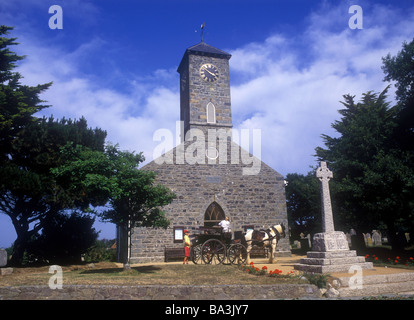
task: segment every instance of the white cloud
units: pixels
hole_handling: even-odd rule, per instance
[[[232,82],[232,107],[233,123],[236,129],[247,128],[262,130],[262,159],[284,175],[290,172],[307,172],[309,165],[315,165],[313,156],[315,147],[322,146],[321,134],[334,134],[330,126],[340,116],[336,111],[343,107],[339,102],[344,94],[350,93],[360,98],[362,93],[370,90],[381,91],[387,86],[382,81],[381,58],[390,52],[394,55],[399,51],[404,40],[410,40],[410,30],[414,30],[413,13],[408,12],[405,17],[390,21],[399,13],[383,6],[372,6],[364,12],[364,30],[352,30],[348,28],[349,15],[346,6],[334,6],[325,4],[310,15],[307,21],[308,25],[304,33],[293,36],[282,33],[274,34],[262,42],[250,43],[233,50],[225,49],[233,54],[230,62]],[[82,61],[107,46],[104,40],[97,38],[86,44],[82,44],[71,52],[65,52],[55,47],[42,47],[36,43],[35,38],[18,37],[27,52],[31,52],[20,68],[26,83],[33,84],[54,81],[53,85],[43,96],[53,107],[45,112],[56,117],[68,117],[77,118],[85,116],[90,126],[108,130],[108,140],[128,150],[143,151],[148,161],[152,158],[153,149],[156,145],[152,138],[153,134],[157,129],[166,128],[175,133],[175,122],[179,120],[179,100],[178,77],[173,66],[168,70],[156,70],[150,75],[140,75],[125,81],[128,85],[122,90],[110,86],[111,82],[97,81],[96,76],[88,74],[82,69]],[[115,66],[111,72],[112,76],[123,75]]]
[[[308,28],[300,38],[302,41],[300,49],[306,51],[307,60],[303,60],[293,41],[284,39],[281,35],[268,39],[263,43],[254,43],[232,51],[233,56],[230,65],[235,76],[250,75],[247,80],[232,87],[233,122],[236,127],[260,128],[262,132],[262,160],[283,174],[294,172],[306,173],[311,165],[315,165],[314,150],[316,146],[324,146],[320,134],[335,135],[330,125],[340,117],[337,111],[343,107],[339,102],[344,94],[351,94],[360,99],[362,93],[369,91],[382,91],[388,84],[383,82],[384,75],[381,69],[382,62],[381,58],[390,52],[395,55],[399,51],[404,40],[410,41],[414,27],[414,17],[412,13],[393,21],[385,19],[386,15],[395,17],[395,12],[377,5],[372,12],[365,13],[368,22],[363,30],[352,30],[348,28],[346,16],[339,19],[340,12],[339,7],[318,10],[312,14]],[[338,28],[338,21],[345,23],[341,31],[331,31]],[[389,99],[393,99],[393,88],[389,92]],[[378,19],[374,19],[371,15],[376,15]]]
[[[24,45],[24,52],[31,52],[21,63],[17,70],[24,76],[22,83],[30,85],[35,85],[42,83],[53,82],[52,86],[40,97],[52,107],[43,110],[37,116],[52,115],[56,118],[74,118],[78,119],[83,116],[87,119],[89,127],[98,127],[108,132],[107,141],[114,144],[119,143],[121,149],[139,152],[143,152],[147,161],[151,160],[153,150],[157,143],[153,141],[153,134],[157,129],[166,128],[175,132],[175,122],[179,120],[179,97],[178,84],[173,82],[171,70],[155,70],[152,74],[145,77],[137,77],[125,81],[129,84],[122,91],[115,87],[105,86],[105,79],[97,79],[96,75],[84,73],[82,62],[91,54],[100,50],[105,46],[105,42],[96,38],[87,44],[83,44],[71,52],[63,52],[60,48],[38,46],[34,37],[21,36],[18,41]],[[171,88],[164,85],[171,81]],[[112,70],[110,76],[118,70]]]

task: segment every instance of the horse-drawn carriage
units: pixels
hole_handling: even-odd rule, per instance
[[[251,230],[245,234],[241,231],[234,232],[234,238],[230,232],[224,232],[220,226],[206,227],[200,227],[194,237],[192,245],[192,261],[196,264],[200,263],[211,264],[220,264],[224,263],[231,264],[242,264],[250,262],[250,253],[253,245],[259,245],[266,246],[271,248],[269,261],[272,262],[277,243],[280,238],[285,236],[285,228],[283,224],[273,226],[266,230],[258,231]]]
[[[219,264],[223,263],[236,264],[241,264],[245,262],[247,258],[247,248],[241,243],[243,236],[241,232],[234,232],[234,237],[232,240],[232,233],[228,232],[223,232],[223,229],[219,226],[215,226],[211,227],[200,227],[195,235],[192,245],[192,261],[196,264],[202,263],[209,264]]]

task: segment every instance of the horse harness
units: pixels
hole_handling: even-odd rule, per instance
[[[274,240],[272,239],[276,238],[278,242],[281,237],[281,236],[280,232],[277,229],[272,226],[266,230],[259,230],[261,231],[253,230],[252,237],[252,239],[248,241],[256,241],[261,242]],[[268,239],[264,239],[266,235],[267,233]]]

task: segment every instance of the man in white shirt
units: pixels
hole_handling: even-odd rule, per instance
[[[224,221],[223,219],[219,224],[219,227],[220,225],[223,229],[223,233],[224,232],[226,233],[231,232],[229,219],[227,216]]]

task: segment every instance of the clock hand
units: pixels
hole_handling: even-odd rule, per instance
[[[202,68],[213,76],[214,76],[216,75],[207,69],[205,68]]]

